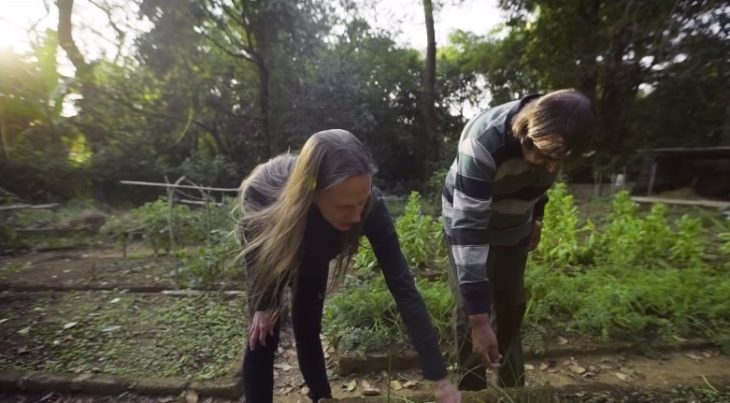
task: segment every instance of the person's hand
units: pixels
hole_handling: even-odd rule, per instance
[[[457,389],[447,378],[434,382],[434,395],[437,403],[461,403],[461,397],[460,393]]]
[[[254,350],[259,343],[262,346],[266,346],[266,339],[268,335],[273,335],[274,327],[274,320],[272,310],[267,310],[265,311],[256,311],[249,325],[248,331],[249,339],[249,349]]]
[[[483,356],[486,367],[495,368],[499,367],[499,362],[502,358],[499,352],[497,340],[496,336],[491,327],[488,314],[478,314],[469,316],[471,328],[471,334],[473,351]]]
[[[535,250],[538,246],[541,238],[542,221],[537,219],[533,221],[530,235],[529,236],[529,241],[528,250],[531,251]]]

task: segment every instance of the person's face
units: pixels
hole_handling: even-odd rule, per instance
[[[523,157],[525,161],[534,166],[538,166],[545,167],[546,170],[552,174],[558,173],[562,167],[564,161],[550,158],[541,153],[537,148],[532,145],[526,144],[521,144]]]
[[[339,231],[348,231],[361,221],[364,208],[371,194],[372,178],[370,175],[361,175],[349,178],[328,189],[320,191],[316,194],[314,202],[319,209],[322,215],[333,227]]]

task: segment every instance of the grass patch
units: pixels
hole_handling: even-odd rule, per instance
[[[332,345],[343,351],[354,351],[362,353],[372,351],[390,351],[401,347],[407,343],[407,333],[394,300],[382,277],[371,280],[362,281],[351,277],[348,281],[347,292],[336,293],[326,307],[323,332]],[[450,334],[450,323],[453,307],[452,297],[447,285],[441,281],[432,282],[419,280],[417,286],[429,310],[433,323],[442,342],[447,342]]]
[[[5,294],[0,297],[0,303],[3,307],[0,330],[5,345],[0,348],[0,367],[21,370],[40,370],[56,372],[88,372],[135,376],[180,376],[203,380],[233,375],[242,352],[246,322],[243,300],[226,298],[216,294],[192,297],[168,297],[157,295],[139,295],[95,292],[79,293],[61,293]]]

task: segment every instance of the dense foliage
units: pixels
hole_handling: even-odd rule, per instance
[[[380,184],[399,193],[428,189],[432,171],[448,166],[462,125],[476,106],[494,105],[532,92],[567,87],[580,88],[594,100],[600,123],[587,157],[577,167],[577,173],[611,173],[637,159],[637,146],[728,144],[730,20],[726,3],[716,0],[661,2],[586,0],[562,2],[539,0],[504,0],[499,3],[510,18],[490,36],[458,31],[437,48],[435,89],[424,89],[424,56],[417,50],[395,43],[394,33],[371,27],[364,16],[365,1],[313,1],[185,0],[173,3],[156,0],[104,1],[91,3],[111,15],[109,20],[85,21],[73,12],[73,0],[54,4],[74,18],[58,20],[59,30],[32,31],[33,49],[20,55],[6,50],[0,57],[0,132],[0,186],[27,201],[62,199],[84,194],[105,202],[148,201],[155,197],[149,189],[120,187],[119,179],[159,180],[183,175],[199,184],[232,187],[257,163],[285,150],[298,148],[311,132],[334,127],[349,129],[369,144],[378,163]],[[87,41],[68,42],[107,29],[117,33],[118,47],[127,51],[93,60]],[[76,70],[71,77],[59,73],[59,61],[68,59]],[[425,119],[421,112],[425,95],[436,106]],[[124,36],[134,39],[122,46]]]
[[[564,184],[558,184],[549,192],[550,200],[546,208],[542,241],[530,258],[526,274],[526,285],[529,296],[529,305],[525,322],[525,342],[538,351],[544,347],[545,337],[554,332],[611,340],[642,340],[660,338],[667,342],[676,342],[688,337],[703,337],[726,345],[730,322],[730,305],[725,297],[730,291],[730,279],[726,265],[729,258],[727,223],[718,223],[727,232],[719,234],[705,229],[700,218],[683,215],[675,219],[668,218],[667,206],[656,204],[645,214],[623,191],[612,199],[610,212],[599,216],[597,220],[583,220]],[[371,268],[378,265],[368,247],[361,249],[356,260],[358,268],[341,293],[335,294],[327,308],[326,335],[342,348],[355,350],[382,349],[396,341],[404,341],[405,333],[394,303],[379,273],[373,274]],[[425,262],[444,261],[445,251],[440,232],[420,230],[438,222],[432,218],[421,214],[419,199],[415,193],[410,199],[404,215],[398,219],[397,231],[442,340],[447,342],[450,337],[449,323],[453,300],[444,278],[431,282],[424,281],[422,268]],[[719,241],[717,249],[709,252],[707,245]],[[444,274],[445,264],[432,265]],[[429,251],[429,259],[414,251]]]

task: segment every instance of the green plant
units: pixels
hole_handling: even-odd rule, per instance
[[[676,223],[675,239],[673,244],[670,248],[671,258],[675,263],[687,266],[702,265],[701,256],[704,251],[704,247],[701,239],[702,225],[699,219],[684,215]]]
[[[555,267],[565,267],[575,263],[578,250],[578,235],[577,230],[578,220],[577,209],[574,204],[573,196],[568,193],[565,183],[557,183],[548,193],[550,202],[546,205],[541,240],[533,259]]]
[[[606,218],[606,224],[597,240],[596,246],[598,250],[596,252],[599,262],[612,266],[621,267],[633,264],[642,254],[642,240],[644,236],[641,220],[637,216],[637,207],[627,192],[623,191],[616,194],[612,203],[612,209]]]
[[[706,230],[699,219],[687,215],[669,219],[667,206],[654,204],[648,212],[642,213],[626,192],[614,196],[611,212],[602,217],[594,217],[581,225],[572,197],[564,185],[558,184],[551,190],[544,220],[543,237],[540,247],[531,255],[525,277],[529,301],[524,328],[524,342],[537,351],[544,349],[544,338],[556,329],[585,336],[597,336],[604,340],[630,339],[636,341],[657,338],[670,342],[689,337],[703,337],[724,346],[730,345],[726,335],[730,330],[730,304],[725,296],[730,294],[730,277],[727,271],[703,259],[704,241],[721,231],[719,253],[730,253],[730,235],[717,229]],[[345,291],[333,297],[329,335],[341,341],[340,347],[359,349],[386,348],[389,344],[402,339],[401,327],[389,327],[395,320],[394,308],[383,284],[362,277],[346,280]],[[439,311],[449,318],[450,310],[437,308],[451,302],[451,296],[445,286],[428,290],[419,285],[441,333],[448,328],[448,320],[439,321]],[[398,231],[416,231],[416,198],[412,197],[403,218],[399,220]],[[368,249],[358,256],[360,264],[376,265]],[[420,245],[406,235],[404,245]],[[427,230],[420,237],[428,237]]]
[[[730,232],[727,232],[719,234],[719,238],[723,241],[723,243],[720,248],[721,251],[726,254],[730,255]]]
[[[190,280],[206,287],[212,287],[218,281],[233,273],[238,269],[235,263],[237,254],[240,250],[240,246],[236,240],[228,233],[220,231],[214,231],[212,235],[212,242],[208,245],[199,246],[196,250],[196,252],[191,254],[184,250],[180,251],[177,256],[181,259],[184,276],[180,276],[178,279],[180,283]]]
[[[332,297],[325,310],[325,321],[324,334],[333,346],[345,351],[361,351],[386,350],[395,343],[405,342],[406,332],[394,300],[382,277],[364,281],[349,277],[347,292],[339,293]],[[445,341],[449,334],[449,326],[453,305],[450,291],[445,283],[440,281],[431,282],[417,281],[417,286],[423,298],[441,340]]]
[[[400,240],[401,248],[410,266],[418,272],[427,269],[437,270],[441,272],[445,269],[447,261],[441,223],[432,217],[422,213],[422,204],[420,195],[416,192],[412,192],[408,198],[403,215],[396,220],[395,227]],[[355,265],[359,268],[369,271],[373,270],[377,264],[377,260],[371,246],[367,240],[363,240],[362,244],[355,258]]]
[[[383,280],[377,278],[366,282],[359,282],[358,286],[350,288],[348,292],[335,295],[328,304],[325,310],[325,335],[332,345],[339,349],[350,351],[366,351],[385,348],[394,341],[401,341],[403,334],[395,306]]]
[[[146,241],[149,242],[155,253],[162,249],[169,253],[173,245],[173,241],[177,245],[183,245],[187,242],[199,242],[204,239],[205,234],[196,224],[197,219],[187,206],[181,205],[173,205],[171,208],[165,200],[160,199],[156,201],[147,203],[134,211],[136,218],[140,224]]]
[[[527,321],[584,334],[596,334],[604,339],[658,337],[671,341],[678,337],[697,335],[715,339],[730,327],[730,305],[721,296],[730,291],[730,278],[724,272],[709,270],[703,259],[702,226],[699,219],[683,216],[672,225],[667,222],[665,205],[657,204],[644,216],[640,215],[636,206],[627,193],[621,192],[614,197],[611,211],[600,226],[589,220],[581,231],[575,229],[576,218],[571,198],[566,195],[562,186],[558,185],[551,192],[551,200],[546,211],[543,243],[531,262],[526,274],[526,284],[531,300],[531,307],[527,313]],[[565,270],[572,264],[581,263],[580,270]],[[589,234],[585,237],[575,237],[583,230]],[[549,233],[556,230],[562,232],[559,236]]]

